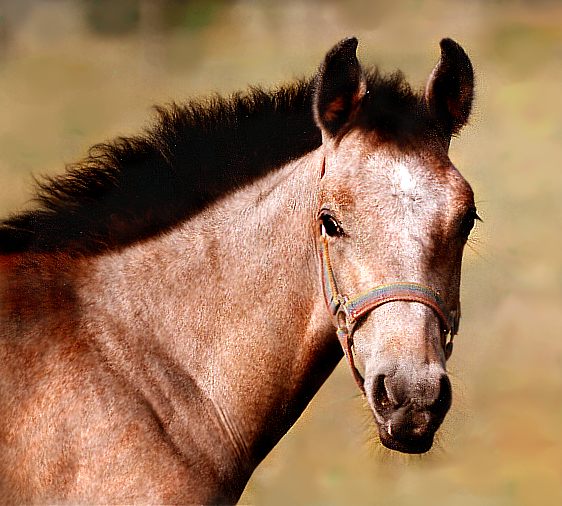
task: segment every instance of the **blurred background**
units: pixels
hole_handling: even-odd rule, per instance
[[[374,424],[344,363],[340,365],[299,421],[255,473],[240,502],[250,504],[294,504],[475,505],[562,504],[562,141],[562,2],[415,0],[375,1],[322,1],[38,0],[0,1],[0,214],[4,216],[30,205],[33,175],[52,174],[85,155],[92,143],[140,131],[152,118],[152,105],[218,92],[227,93],[254,84],[268,86],[313,73],[328,49],[341,38],[354,34],[360,39],[359,54],[364,64],[376,64],[388,72],[400,67],[415,87],[422,87],[438,56],[438,40],[446,35],[460,41],[472,58],[477,74],[476,104],[471,123],[452,144],[451,158],[473,186],[483,223],[478,224],[466,252],[462,286],[463,320],[450,366],[454,385],[454,404],[430,455],[410,457],[384,450],[376,440]]]

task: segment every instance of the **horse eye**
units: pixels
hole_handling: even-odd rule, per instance
[[[343,231],[340,225],[334,217],[330,215],[327,211],[322,211],[319,218],[322,225],[325,231],[326,235],[331,237],[335,237],[343,235]]]
[[[460,226],[460,233],[463,238],[468,238],[469,235],[475,224],[476,219],[477,220],[481,221],[480,217],[479,217],[475,208],[471,208],[465,215],[461,221]]]

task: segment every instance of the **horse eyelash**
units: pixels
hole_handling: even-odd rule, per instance
[[[328,237],[340,237],[345,235],[344,231],[341,225],[337,219],[332,215],[329,209],[322,209],[319,214],[318,218]],[[333,224],[334,230],[332,234],[328,232],[329,228],[326,225],[327,221]]]
[[[459,224],[459,231],[462,237],[467,241],[471,233],[474,228],[476,221],[482,221],[475,207],[471,207],[464,215]]]

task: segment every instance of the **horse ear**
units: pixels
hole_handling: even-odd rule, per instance
[[[313,104],[315,120],[320,129],[332,137],[336,136],[344,126],[350,122],[359,105],[365,93],[366,87],[364,76],[356,55],[356,50],[358,42],[354,36],[341,41],[328,52],[323,63],[320,68],[316,77],[316,85]]]
[[[429,109],[433,115],[440,123],[448,136],[456,135],[467,122],[471,111],[474,89],[474,76],[471,61],[461,46],[451,39],[445,38],[440,41],[441,55],[440,59],[429,77],[425,91],[425,99]]]

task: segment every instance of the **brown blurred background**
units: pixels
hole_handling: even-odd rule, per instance
[[[344,364],[338,368],[301,419],[254,474],[241,502],[256,504],[513,505],[562,504],[562,148],[562,2],[414,0],[325,2],[283,1],[75,0],[0,0],[0,215],[29,206],[33,175],[62,171],[64,164],[81,158],[92,143],[139,131],[151,118],[151,105],[218,91],[225,93],[254,84],[271,85],[314,72],[327,50],[343,36],[357,35],[361,60],[389,71],[401,67],[414,85],[421,87],[437,59],[439,39],[447,35],[459,41],[471,55],[477,74],[477,100],[472,122],[452,144],[451,158],[474,187],[483,223],[478,225],[465,256],[463,287],[463,321],[451,364],[456,399],[433,451],[427,456],[409,457],[382,450],[374,435],[374,425]]]

